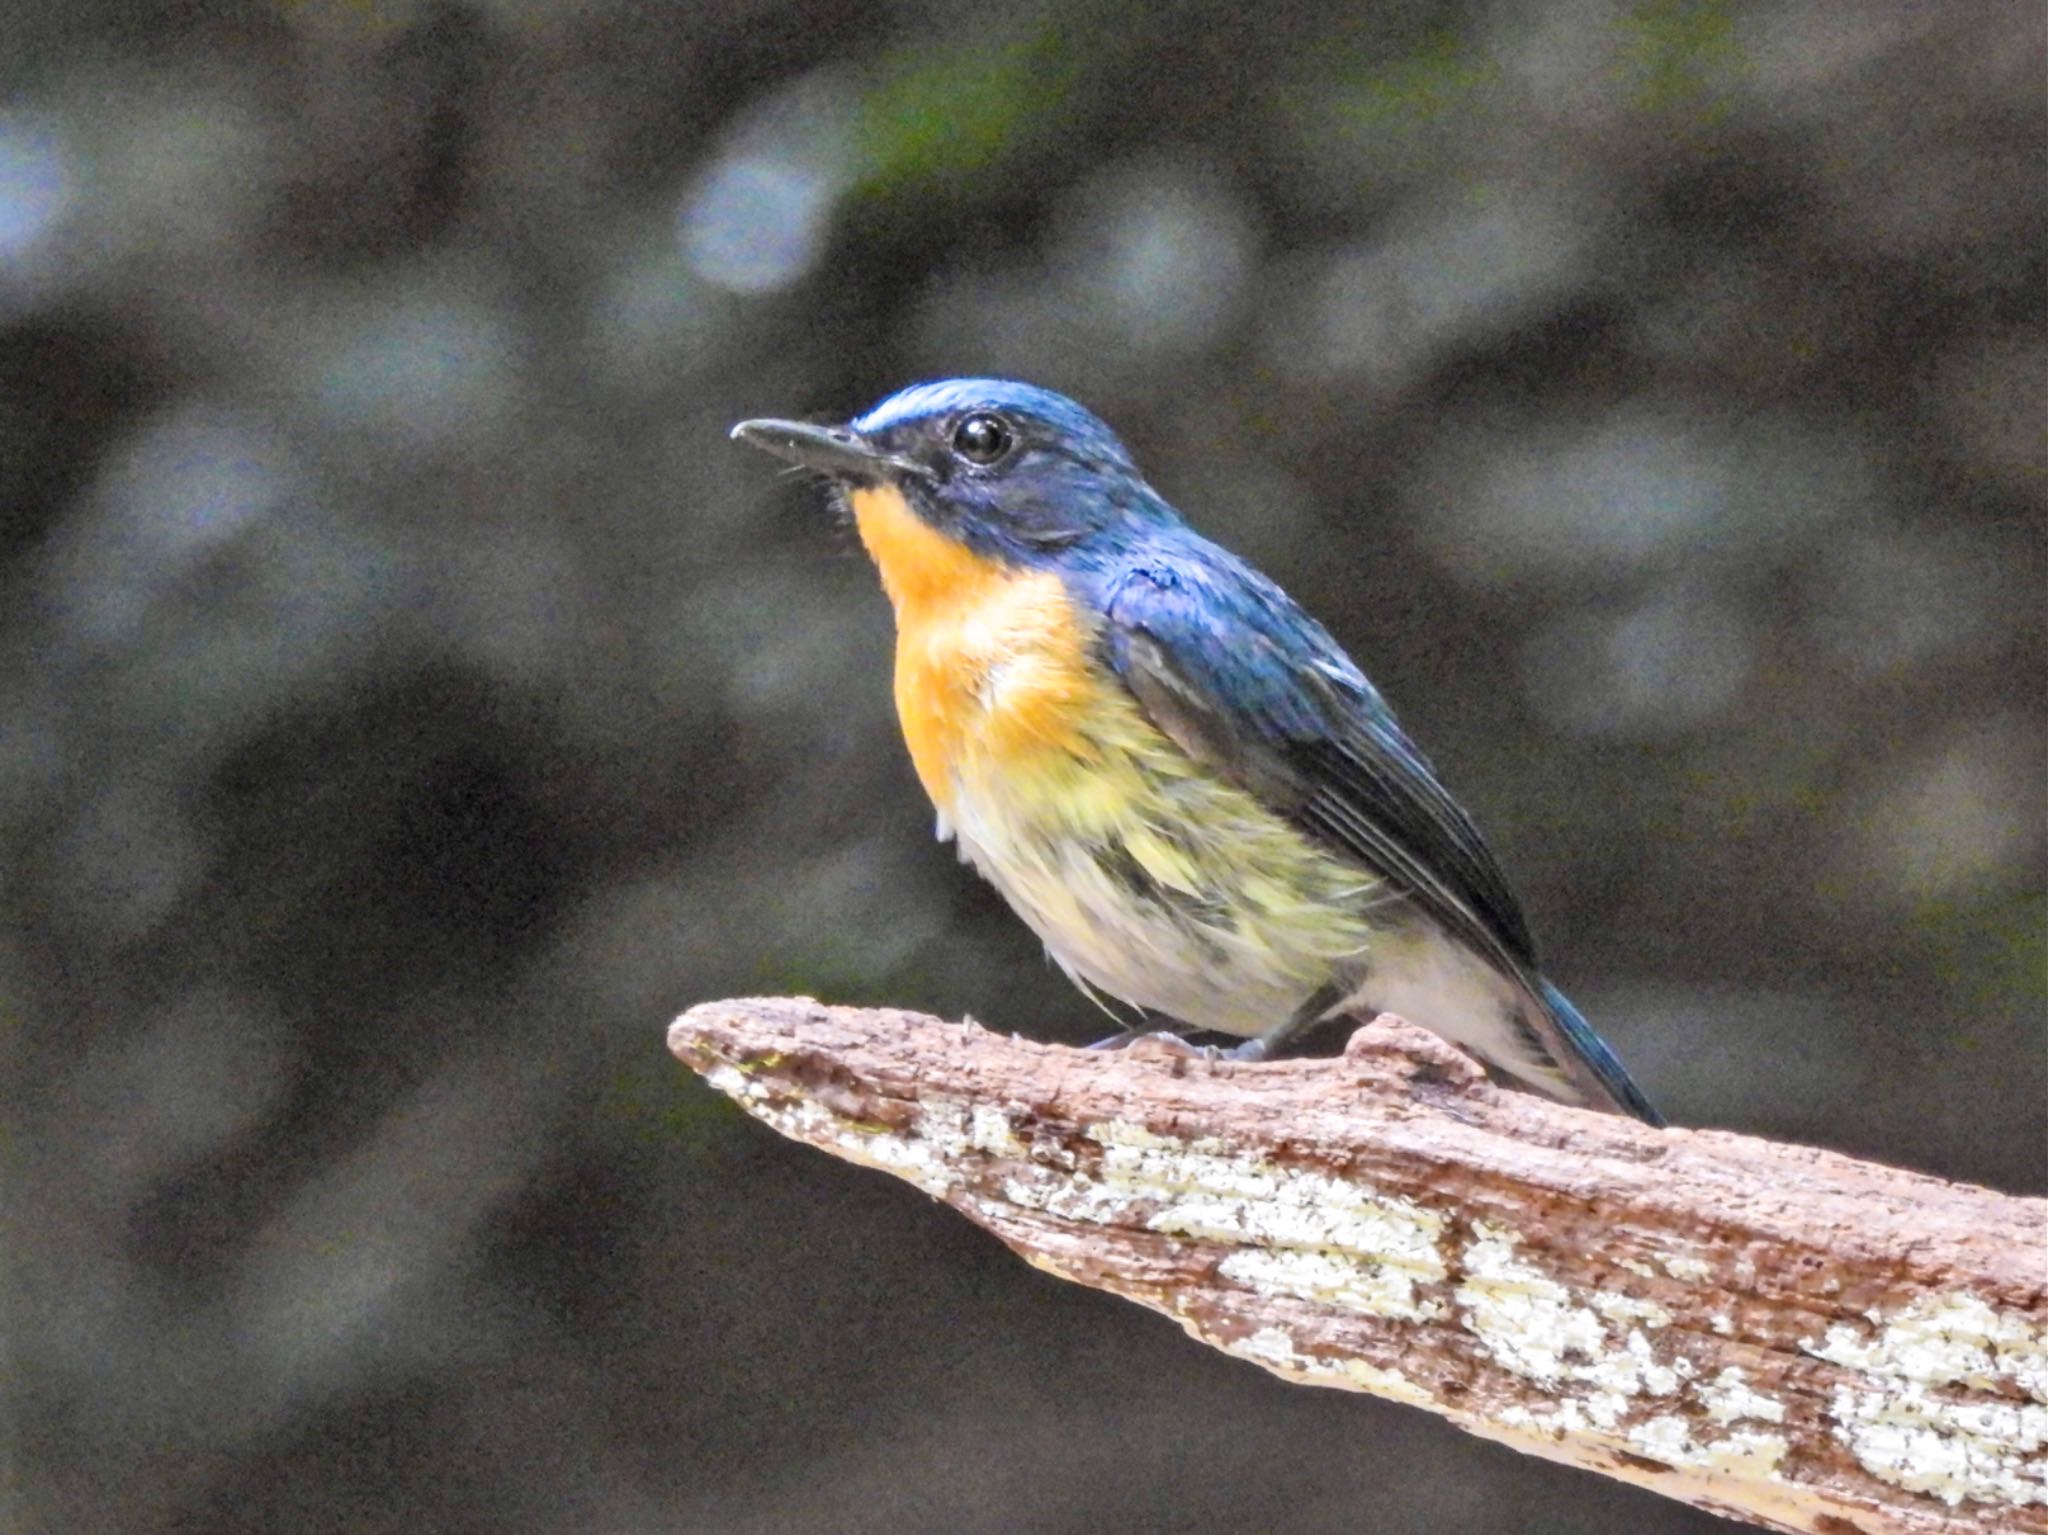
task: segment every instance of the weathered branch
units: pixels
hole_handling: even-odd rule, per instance
[[[1662,1131],[1491,1087],[1465,1056],[1396,1018],[1361,1029],[1343,1058],[1237,1066],[1140,1046],[1110,1054],[1040,1045],[918,1015],[826,1007],[804,999],[706,1003],[675,1022],[670,1048],[750,1112],[789,1136],[908,1179],[980,1223],[1041,1269],[1124,1295],[1177,1318],[1195,1338],[1294,1380],[1361,1390],[1422,1406],[1474,1432],[1769,1527],[1823,1534],[2048,1530],[2048,1206],[1810,1149],[1711,1131]]]

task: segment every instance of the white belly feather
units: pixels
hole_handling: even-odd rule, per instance
[[[1538,1087],[1557,1093],[1565,1078],[1537,1052],[1518,1021],[1534,1003],[1520,986],[1372,878],[1309,848],[1305,838],[1257,806],[1258,825],[1229,824],[1244,808],[1227,800],[1205,806],[1212,819],[1187,827],[1177,843],[1194,872],[1177,899],[1163,899],[1117,875],[1103,845],[1018,817],[1009,798],[992,808],[983,797],[961,792],[948,819],[963,857],[992,881],[1077,983],[1192,1028],[1250,1037],[1281,1024],[1332,981],[1347,987],[1324,1017],[1399,1014]],[[1305,853],[1276,868],[1244,853],[1246,846],[1270,844],[1276,833]]]

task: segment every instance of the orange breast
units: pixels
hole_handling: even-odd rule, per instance
[[[894,488],[861,488],[849,493],[857,527],[897,613],[895,696],[903,732],[920,780],[939,809],[950,810],[959,785],[981,783],[1027,767],[1032,757],[1048,752],[1085,755],[1084,725],[1096,690],[1086,659],[1087,629],[1054,574],[1019,570],[976,554],[919,519]]]

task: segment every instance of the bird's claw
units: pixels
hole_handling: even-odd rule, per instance
[[[1225,1050],[1213,1045],[1198,1045],[1165,1028],[1128,1032],[1097,1041],[1084,1048],[1097,1051],[1125,1050],[1140,1045],[1158,1053],[1188,1059],[1214,1061],[1261,1058],[1257,1056],[1240,1056],[1241,1047]]]
[[[1128,1029],[1116,1034],[1093,1042],[1083,1047],[1089,1051],[1106,1052],[1126,1049],[1141,1039],[1158,1038],[1165,1031],[1157,1029]]]

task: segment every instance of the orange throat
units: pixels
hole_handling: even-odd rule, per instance
[[[1097,691],[1087,660],[1087,631],[1058,577],[1050,572],[1023,570],[977,553],[923,521],[894,487],[860,487],[848,492],[857,528],[895,610],[897,629],[895,696],[903,734],[921,782],[939,810],[950,813],[961,790],[1003,793],[999,780],[1048,750],[1072,754],[1082,749],[1083,726]]]

